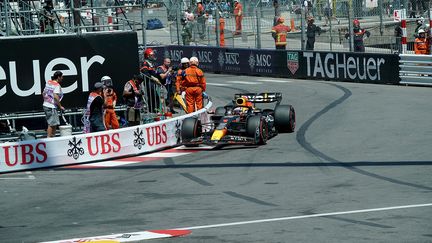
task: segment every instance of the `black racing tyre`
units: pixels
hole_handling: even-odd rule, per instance
[[[280,105],[276,107],[275,112],[275,126],[278,132],[285,132],[290,133],[294,132],[296,123],[295,111],[293,107],[290,105]]]
[[[256,143],[261,145],[266,144],[266,143],[268,139],[268,127],[264,118],[265,117],[259,116],[261,115],[258,115],[254,116],[249,116],[246,122],[246,132],[247,136],[255,138]]]
[[[181,132],[181,136],[182,140],[188,140],[196,138],[200,136],[201,136],[201,123],[198,119],[193,117],[190,117],[183,120],[183,122]]]
[[[226,111],[225,107],[217,107],[215,111],[215,114],[213,115],[218,116],[224,116],[226,112]]]

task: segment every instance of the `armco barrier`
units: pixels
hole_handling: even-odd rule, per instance
[[[180,131],[183,119],[193,116],[201,116],[201,119],[207,119],[207,110],[213,105],[210,101],[205,108],[193,113],[178,117],[153,123],[138,126],[106,131],[72,136],[52,138],[10,143],[6,143],[0,144],[0,173],[35,169],[48,167],[70,165],[97,161],[141,154],[177,145],[181,142]]]
[[[400,72],[399,70],[401,81],[399,83],[409,85],[417,85],[432,86],[432,55],[422,55],[408,54],[400,55]]]
[[[186,57],[197,56],[200,62],[200,66],[204,71],[222,73],[253,75],[294,78],[303,79],[314,79],[338,81],[363,82],[364,83],[399,84],[399,57],[395,54],[383,54],[340,52],[314,52],[270,50],[256,49],[232,48],[222,48],[199,46],[174,46],[155,47],[158,60],[163,60],[164,57],[169,57],[174,62],[180,62],[181,57]]]

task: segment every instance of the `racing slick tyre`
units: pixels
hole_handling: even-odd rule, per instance
[[[261,145],[266,144],[268,137],[268,127],[264,117],[263,117],[259,115],[255,116],[249,116],[246,122],[246,130],[247,136],[255,138],[256,144],[257,144]]]
[[[196,138],[200,137],[201,135],[202,128],[201,123],[198,119],[193,117],[190,117],[185,119],[184,118],[181,131],[181,135],[182,141],[187,141]],[[189,144],[185,144],[186,147],[194,146],[198,146],[197,145]]]
[[[276,107],[275,112],[275,126],[278,132],[285,132],[290,133],[294,132],[296,123],[295,112],[294,108],[290,105],[280,105]]]

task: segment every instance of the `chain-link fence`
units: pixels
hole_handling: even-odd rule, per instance
[[[298,0],[238,0],[242,7],[241,31],[238,31],[238,26],[236,22],[234,0],[202,0],[179,0],[149,1],[93,0],[89,1],[69,0],[54,2],[52,10],[46,11],[46,4],[36,1],[24,1],[20,0],[13,2],[5,0],[0,3],[0,36],[51,33],[75,33],[95,31],[104,31],[127,30],[137,31],[139,43],[146,45],[166,45],[170,44],[197,45],[275,49],[275,44],[271,32],[276,16],[284,17],[286,23],[292,30],[287,36],[287,49],[296,50],[304,50],[307,39],[307,17],[313,17],[316,24],[322,31],[316,32],[314,50],[354,51],[353,21],[358,18],[361,28],[371,33],[363,39],[366,52],[391,53],[398,50],[398,37],[394,32],[399,23],[393,20],[393,10],[407,7],[412,20],[408,22],[408,42],[414,41],[414,31],[417,26],[415,19],[429,19],[427,11],[430,7],[430,1],[404,0],[312,0],[308,1]],[[203,11],[198,11],[199,4],[203,4]],[[52,25],[53,31],[45,27]]]

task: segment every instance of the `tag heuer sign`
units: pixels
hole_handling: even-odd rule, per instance
[[[294,75],[298,69],[299,67],[298,52],[287,52],[287,66],[291,73],[292,74]]]

